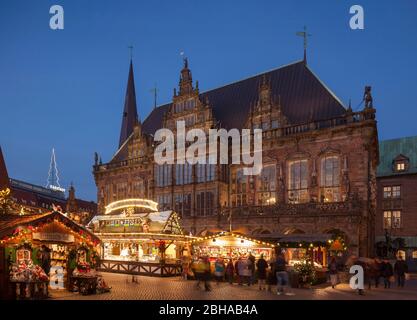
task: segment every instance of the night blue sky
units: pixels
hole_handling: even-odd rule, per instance
[[[177,85],[182,62],[179,52],[184,51],[188,56],[194,79],[199,81],[201,91],[217,87],[298,60],[302,58],[302,39],[294,35],[306,24],[313,35],[310,39],[308,54],[308,64],[346,105],[351,97],[353,109],[361,102],[364,85],[372,84],[380,139],[416,135],[417,79],[417,1],[333,1],[216,1],[80,1],[40,1],[0,0],[0,141],[11,177],[42,185],[46,182],[52,146],[55,146],[61,185],[67,187],[73,180],[79,197],[96,200],[96,190],[91,172],[94,151],[100,152],[104,162],[108,161],[117,148],[129,61],[128,45],[134,45],[134,63],[137,99],[140,116],[143,120],[152,108],[153,100],[151,89],[156,82],[159,89],[159,104],[171,101],[173,89]],[[65,12],[65,30],[54,31],[49,28],[49,7],[54,4],[63,5]],[[365,30],[350,30],[349,25],[349,7],[355,4],[363,5],[365,12]]]

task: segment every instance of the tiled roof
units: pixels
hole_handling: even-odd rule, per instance
[[[377,171],[377,177],[386,176],[398,175],[411,174],[417,174],[417,136],[413,137],[407,137],[396,139],[381,141],[379,143],[380,162]],[[398,155],[403,155],[409,159],[409,167],[407,171],[403,172],[393,172],[393,161]]]
[[[259,95],[258,88],[264,75],[271,83],[272,94],[276,99],[280,96],[283,113],[289,120],[290,124],[299,124],[316,120],[322,120],[343,115],[346,111],[339,99],[329,90],[304,62],[300,61],[236,82],[199,94],[203,102],[208,97],[210,104],[213,108],[214,115],[217,121],[220,121],[222,127],[228,129],[234,128],[242,129],[249,113],[250,105],[257,100]],[[165,104],[153,110],[143,123],[143,132],[153,135],[162,125],[163,114],[168,110],[171,104]]]
[[[233,128],[242,129],[249,114],[250,107],[259,97],[259,86],[264,76],[271,84],[272,95],[277,102],[280,97],[281,107],[291,126],[318,120],[325,120],[345,114],[346,110],[339,99],[331,92],[302,60],[264,73],[211,90],[201,93],[200,98],[203,102],[208,98],[210,105],[213,109],[214,116],[222,128],[229,129]],[[156,131],[162,127],[164,114],[168,111],[172,104],[168,103],[153,109],[142,124],[142,131],[147,134],[154,135]],[[111,162],[119,162],[125,160],[128,154],[127,147],[130,136],[112,158]]]

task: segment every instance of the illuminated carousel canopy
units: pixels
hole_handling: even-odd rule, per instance
[[[150,212],[158,211],[158,203],[151,200],[145,199],[139,199],[133,198],[135,199],[126,199],[113,202],[106,206],[105,214],[126,213],[126,211],[133,213],[142,212],[147,212],[152,211]]]

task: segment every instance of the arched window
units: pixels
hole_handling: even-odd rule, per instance
[[[337,156],[327,156],[321,159],[321,168],[320,191],[320,197],[323,202],[337,202],[341,201],[340,182],[340,158]]]
[[[258,205],[271,205],[276,203],[276,168],[274,164],[272,165],[267,165],[263,167],[261,173],[257,177],[257,184],[256,188],[257,194],[257,199]]]
[[[308,193],[308,177],[307,160],[296,160],[288,162],[288,201],[291,203],[299,203],[308,202],[309,198]]]

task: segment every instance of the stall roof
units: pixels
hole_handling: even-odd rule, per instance
[[[259,238],[272,242],[277,242],[288,243],[295,242],[299,243],[304,242],[322,242],[324,243],[332,239],[332,234],[291,234],[287,235],[279,234],[261,234],[256,236]]]
[[[260,244],[263,244],[272,247],[276,246],[270,242],[264,239],[261,239],[251,238],[239,233],[224,231],[223,231],[213,235],[204,237],[200,237],[192,241],[195,242],[200,242],[215,238],[231,236],[234,237],[250,241]]]
[[[147,222],[149,226],[149,233],[165,233],[178,234],[182,235],[184,233],[182,228],[179,222],[179,218],[176,212],[169,210],[168,211],[154,212],[139,214],[133,214],[128,216],[124,215],[98,215],[93,218],[90,223],[91,224],[98,221],[104,221],[120,219],[120,220],[139,219]]]
[[[55,212],[46,213],[42,214],[18,215],[6,215],[0,216],[0,238],[3,238],[12,234],[13,234],[16,228],[28,226],[35,226],[47,222],[57,220],[64,224],[68,227],[74,230],[75,232],[87,234],[95,241],[99,241],[101,240],[90,231],[84,227],[78,224],[67,217],[63,214],[55,211]]]

